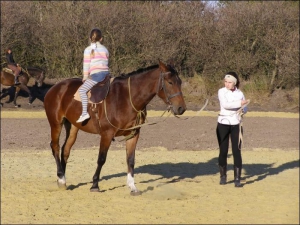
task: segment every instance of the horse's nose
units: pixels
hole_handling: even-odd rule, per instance
[[[186,111],[186,108],[180,107],[178,109],[178,114],[181,115]]]

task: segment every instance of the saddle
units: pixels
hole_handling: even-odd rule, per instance
[[[95,103],[93,104],[101,103],[106,97],[109,91],[110,85],[110,84],[114,78],[111,78],[110,74],[109,76],[105,76],[107,77],[102,81],[93,86],[91,90],[87,92],[89,103]],[[74,99],[80,101],[81,101],[80,96],[78,90],[77,90],[74,96]]]
[[[14,75],[13,71],[10,69],[6,67],[2,69],[4,71],[13,75]],[[21,67],[17,67],[20,69],[20,72],[18,76],[19,76],[23,75],[24,71],[25,70]]]

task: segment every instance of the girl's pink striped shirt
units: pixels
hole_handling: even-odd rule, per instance
[[[98,72],[105,71],[109,71],[108,63],[109,53],[106,47],[98,42],[96,42],[96,47],[94,50],[94,56],[91,55],[92,50],[92,46],[88,46],[84,51],[83,62],[83,74],[84,78],[87,78],[89,74],[90,75]]]

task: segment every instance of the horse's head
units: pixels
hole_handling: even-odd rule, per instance
[[[166,65],[160,61],[159,62],[160,75],[158,87],[157,94],[166,104],[168,104],[174,115],[182,115],[186,110],[186,105],[182,94],[181,87],[182,82],[173,66],[169,65]]]
[[[42,69],[36,68],[27,68],[29,75],[33,77],[37,83],[37,86],[40,87],[41,87],[45,78],[45,73]]]
[[[44,72],[43,70],[40,74],[40,75],[36,80],[38,88],[39,86],[40,88],[43,84],[43,80],[44,82],[45,76]]]

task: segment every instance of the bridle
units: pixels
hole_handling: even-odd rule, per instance
[[[37,81],[39,87],[42,86],[43,81],[45,78],[44,72],[42,69],[42,71],[38,77],[38,79],[34,79]],[[21,68],[29,77],[33,77],[34,78],[29,72],[28,69],[22,68],[21,66]]]
[[[166,74],[172,73],[170,71],[168,72],[163,72],[161,71],[158,83],[156,94],[158,95],[159,91],[162,89],[163,89],[166,100],[166,102],[167,102],[169,106],[168,105],[168,110],[172,109],[173,114],[174,113],[172,103],[170,100],[170,99],[179,95],[182,95],[182,92],[181,91],[174,94],[170,95],[165,85],[164,79]]]
[[[163,122],[165,119],[162,121],[160,121],[149,123],[142,122],[142,121],[144,117],[146,121],[145,109],[139,110],[136,109],[132,101],[131,95],[130,80],[130,76],[128,79],[128,83],[129,97],[132,108],[137,112],[136,124],[132,127],[124,129],[118,127],[112,124],[107,115],[106,103],[106,99],[103,100],[104,108],[105,115],[106,119],[110,125],[119,130],[126,131],[132,130],[130,131],[133,131],[122,140],[121,141],[130,139],[131,138],[136,134],[136,129],[146,125],[151,125],[156,124],[159,122]],[[164,73],[161,71],[158,83],[156,95],[162,89],[163,89],[166,99],[166,100],[169,105],[167,109],[169,111],[171,108],[174,115],[174,113],[173,108],[170,99],[176,96],[181,95],[182,95],[182,92],[178,92],[174,94],[170,95],[165,85],[164,78],[165,75],[170,73],[172,72],[164,72]],[[99,125],[100,129],[101,127],[100,120],[98,114],[96,114],[96,117],[98,121]],[[161,115],[162,118],[166,111]]]
[[[45,75],[43,70],[39,76],[39,79],[37,81],[39,85],[42,85],[45,78]]]

